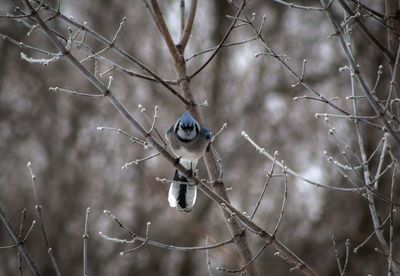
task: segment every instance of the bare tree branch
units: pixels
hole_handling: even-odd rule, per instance
[[[183,52],[186,47],[189,40],[193,25],[196,12],[197,2],[197,0],[192,0],[191,2],[189,15],[185,24],[185,28],[183,30],[179,43],[177,44],[177,48],[181,50]]]
[[[57,262],[54,255],[52,247],[50,245],[46,230],[44,225],[42,213],[42,205],[40,204],[35,180],[36,178],[32,170],[30,161],[27,165],[31,176],[34,193],[35,201],[35,208],[37,211],[42,234],[47,250],[47,252],[50,258],[52,265],[57,276],[61,276],[61,273]],[[33,8],[31,12],[34,12]]]
[[[1,205],[0,203],[0,218],[2,221],[7,230],[15,244],[17,246],[19,251],[22,255],[23,256],[34,275],[39,276],[41,275],[36,265],[29,254],[26,250],[23,244],[17,237],[17,236],[12,228],[12,226]]]
[[[354,192],[359,190],[356,188],[345,188],[339,187],[329,186],[307,179],[291,169],[287,168],[287,173],[296,177],[300,179],[305,182],[317,187],[321,187],[327,189],[346,192]],[[265,156],[272,161],[276,158],[275,157],[269,153],[263,148],[261,147],[253,141],[245,131],[242,131],[242,136],[253,146],[254,146],[259,153]],[[276,163],[279,167],[284,168],[284,166],[281,162],[277,161],[276,162]]]
[[[120,243],[132,244],[138,242],[142,243],[138,246],[143,246],[146,244],[150,245],[169,250],[184,251],[197,251],[213,249],[217,248],[233,243],[233,238],[214,244],[202,246],[198,246],[186,247],[171,245],[152,240],[149,237],[149,223],[147,223],[146,232],[146,236],[142,237],[134,233],[125,226],[122,223],[119,219],[108,210],[104,210],[104,214],[108,216],[122,229],[129,234],[130,238],[129,240],[125,239],[115,238],[109,236],[101,232],[99,234],[105,239],[113,242]],[[137,246],[135,250],[139,249]],[[124,253],[128,251],[123,251]]]
[[[342,32],[338,32],[338,38],[342,49],[348,62],[350,67],[355,75],[355,76],[367,98],[371,106],[377,115],[379,115],[386,128],[398,144],[400,146],[400,138],[396,132],[386,118],[387,114],[379,105],[374,99],[364,79],[361,75],[360,71],[354,59],[354,57],[347,46],[344,39]],[[333,27],[337,30],[337,26],[333,19],[330,9],[327,9],[327,5],[325,0],[320,0],[322,6],[326,9],[325,13],[328,19],[331,23]]]
[[[379,39],[374,36],[365,25],[359,18],[351,9],[345,2],[344,0],[338,0],[338,1],[347,14],[353,18],[360,28],[363,33],[379,48],[388,59],[389,61],[393,61],[394,59],[394,55],[390,52],[388,48],[381,43]],[[323,6],[324,8],[327,6]]]
[[[162,12],[160,8],[157,0],[150,0],[151,6],[153,10],[154,17],[153,18],[161,34],[165,41],[170,53],[173,57],[173,61],[179,60],[179,54],[175,45],[172,38],[164,19]],[[148,0],[143,0],[146,1]]]
[[[195,77],[198,74],[209,64],[219,51],[222,47],[225,42],[231,33],[242,11],[246,4],[246,0],[243,0],[242,3],[235,16],[235,18],[228,29],[226,33],[221,41],[217,46],[211,55],[204,63],[204,64],[193,73],[191,74],[189,78],[191,79]]]
[[[85,221],[84,225],[83,244],[83,276],[88,276],[88,263],[87,259],[88,249],[88,242],[89,238],[88,229],[88,219],[90,211],[90,210],[89,206],[86,210]]]

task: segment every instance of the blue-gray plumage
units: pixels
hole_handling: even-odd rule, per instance
[[[188,112],[184,112],[177,122],[166,131],[166,138],[168,141],[172,152],[178,157],[181,164],[187,169],[193,172],[196,168],[198,160],[202,157],[211,139],[211,132],[207,129],[201,126]],[[196,199],[197,192],[197,188],[188,184],[187,178],[176,170],[173,180],[171,184],[168,196],[168,200],[171,207],[175,207],[180,211],[190,212],[192,209]]]

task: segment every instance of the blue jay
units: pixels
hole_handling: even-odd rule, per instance
[[[211,140],[211,133],[208,129],[201,127],[199,123],[191,116],[189,112],[184,112],[177,122],[166,131],[166,138],[170,145],[172,152],[177,156],[180,163],[188,170],[192,172],[196,169],[197,163],[204,153]],[[192,209],[196,199],[197,191],[197,187],[189,185],[189,182],[187,178],[176,169],[174,177],[169,190],[168,199],[170,206],[180,211],[190,212]]]

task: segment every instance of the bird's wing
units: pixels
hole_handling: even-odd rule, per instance
[[[211,139],[212,135],[211,131],[209,129],[202,127],[200,131],[200,135],[201,135],[207,139],[207,140]]]
[[[169,138],[172,133],[173,135],[174,130],[173,132],[174,126],[173,124],[169,129],[167,129],[166,133],[165,131],[165,136],[167,140],[170,140],[170,138]]]

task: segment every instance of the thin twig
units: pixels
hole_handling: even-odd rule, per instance
[[[60,59],[61,57],[61,55],[59,54],[56,55],[51,57],[52,58],[34,58],[28,57],[25,53],[21,52],[20,54],[21,58],[22,59],[30,63],[34,64],[36,63],[41,64],[45,66]]]
[[[257,40],[258,38],[259,37],[255,36],[254,37],[240,41],[236,42],[228,43],[221,46],[221,48],[227,48],[232,46],[236,46],[244,44]],[[210,48],[196,53],[186,58],[186,61],[188,61],[194,58],[210,52],[216,50],[218,46],[217,46]]]
[[[129,234],[131,238],[130,240],[115,238],[109,236],[101,232],[99,234],[105,239],[113,242],[120,243],[125,243],[130,244],[134,243],[138,241],[142,243],[146,242],[147,244],[169,250],[186,251],[192,251],[207,250],[217,248],[229,244],[233,243],[233,238],[224,241],[219,243],[204,246],[184,247],[166,244],[151,240],[148,236],[148,229],[149,225],[146,225],[147,231],[147,242],[145,237],[138,236],[122,224],[115,215],[113,215],[110,211],[104,210],[104,214],[112,218],[115,223],[122,229]]]
[[[261,192],[259,197],[257,201],[254,209],[250,217],[251,221],[253,219],[257,211],[262,199],[267,188],[269,184],[273,174],[276,162],[276,159],[278,155],[278,154],[277,150],[274,154],[273,162],[271,168],[267,173],[267,178],[264,184]]]
[[[307,183],[317,187],[322,187],[322,188],[334,190],[348,192],[353,192],[358,190],[355,188],[344,188],[325,185],[308,179],[302,176],[296,172],[289,168],[287,168],[287,173],[288,175],[292,175]],[[254,142],[245,131],[242,131],[242,135],[250,144],[254,146],[259,153],[265,156],[272,161],[274,160],[274,156],[270,154]],[[276,160],[276,164],[280,167],[283,168],[283,164],[281,162],[277,161]]]
[[[345,262],[342,270],[343,274],[344,275],[348,266],[350,255],[350,240],[348,239],[346,239],[345,245],[346,249],[346,253]]]
[[[28,265],[35,276],[40,276],[41,274],[38,269],[36,265],[29,254],[26,250],[22,243],[21,243],[13,229],[11,224],[3,209],[3,208],[0,203],[0,218],[15,244],[18,248],[19,251],[22,255],[28,264]]]
[[[150,221],[146,223],[146,228],[145,237],[141,244],[131,249],[129,249],[125,251],[120,252],[120,255],[124,255],[124,254],[132,252],[138,250],[143,247],[148,243],[149,239],[149,231],[151,223]],[[136,236],[135,240],[138,240]]]
[[[21,213],[20,225],[19,227],[18,240],[22,241],[22,237],[23,231],[24,223],[26,216],[26,209],[25,207]],[[18,268],[20,276],[23,276],[22,263],[22,258],[20,254],[19,250],[17,250],[18,266]],[[29,231],[28,232],[29,234]]]
[[[155,127],[156,122],[158,118],[158,108],[159,110],[158,106],[156,106],[154,107],[154,111],[153,120],[151,126],[148,132],[148,134],[151,134]]]
[[[304,59],[302,65],[302,69],[301,73],[300,78],[297,83],[293,84],[292,87],[296,87],[298,85],[303,81],[304,81],[305,72],[306,68],[307,61],[308,60]]]
[[[211,267],[211,263],[209,255],[209,250],[206,250],[206,258],[207,266],[209,274],[209,276],[213,276]],[[206,237],[206,247],[208,244],[208,237]]]
[[[229,36],[233,29],[242,11],[245,6],[246,2],[246,0],[243,0],[242,3],[235,16],[235,18],[228,29],[220,43],[217,46],[209,58],[192,74],[191,74],[189,78],[191,79],[193,78],[203,70],[213,59],[222,47],[225,42]]]
[[[158,114],[153,113],[153,118],[151,120],[150,118],[146,113],[146,108],[141,104],[139,104],[138,107],[146,120],[150,123],[151,127],[152,126],[154,122],[154,126],[155,126],[155,121],[156,117],[155,119],[154,115],[158,116],[156,115]],[[167,144],[163,137],[157,128],[155,127],[153,127],[153,128],[156,133],[158,137],[164,145],[165,147]],[[158,106],[157,109],[158,111]],[[156,107],[155,108],[156,110]]]
[[[88,252],[88,242],[89,238],[88,229],[88,219],[90,211],[90,210],[89,206],[86,210],[85,220],[84,225],[83,244],[83,276],[88,276],[88,260],[87,262],[88,256],[87,257]]]
[[[55,56],[59,55],[58,53],[54,53],[26,44],[22,42],[17,41],[10,37],[6,35],[2,34],[0,34],[0,38],[13,44],[17,46],[22,49],[27,49],[32,50],[39,53],[50,56]]]
[[[49,91],[53,92],[57,92],[69,94],[75,96],[75,95],[78,96],[93,98],[100,98],[105,96],[101,94],[91,94],[83,93],[71,90],[61,88],[57,87],[51,87],[50,86]]]
[[[377,170],[375,176],[376,181],[375,181],[374,185],[374,189],[377,190],[378,190],[378,183],[379,178],[378,178],[381,173],[385,157],[385,155],[387,151],[387,143],[389,134],[387,133],[384,134],[382,149],[381,154],[379,161]]]
[[[30,227],[29,227],[27,232],[24,238],[22,239],[21,240],[22,243],[26,242],[30,234],[31,234],[36,223],[36,222],[37,221],[33,220]]]
[[[121,170],[126,169],[131,166],[133,165],[137,165],[142,162],[149,160],[156,157],[160,155],[160,153],[155,153],[157,154],[154,154],[144,158],[135,160],[130,162],[125,163],[121,168]]]
[[[277,236],[276,235],[282,220],[284,213],[286,205],[286,201],[288,196],[288,192],[287,173],[287,169],[285,165],[283,168],[284,190],[284,191],[282,203],[280,214],[276,225],[272,234],[273,237]],[[282,164],[284,165],[284,163],[282,160]]]
[[[318,7],[312,7],[299,5],[287,2],[280,0],[273,0],[274,2],[290,7],[288,8],[293,8],[305,10],[310,11],[322,11],[325,9]]]
[[[36,185],[36,178],[31,167],[31,163],[29,161],[27,164],[31,177],[34,194],[35,202],[35,208],[37,211],[42,234],[47,250],[48,255],[49,255],[53,268],[54,269],[57,276],[61,276],[61,273],[59,267],[57,263],[52,249],[49,242],[44,224],[43,220],[42,211],[42,206],[39,201],[38,193]]]
[[[121,129],[118,129],[110,127],[97,127],[97,130],[102,131],[108,131],[115,132],[124,136],[128,137],[130,142],[137,143],[147,148],[148,144],[145,140],[140,139],[131,135],[125,131]]]
[[[393,203],[390,203],[390,219],[389,226],[390,224],[389,233],[389,243],[388,264],[388,276],[391,276],[393,273],[393,256],[394,236],[394,212]],[[391,187],[390,196],[390,200],[393,201],[394,187],[396,172],[397,167],[397,163],[395,163],[392,176]]]
[[[227,126],[227,123],[224,123],[220,129],[211,139],[211,143],[213,143],[215,140]]]
[[[255,261],[261,254],[264,250],[270,243],[271,242],[265,242],[263,246],[251,260],[243,266],[237,269],[226,269],[222,267],[217,267],[217,270],[226,272],[231,273],[241,273],[245,271],[247,267]]]
[[[122,29],[123,26],[127,20],[127,17],[124,17],[120,23],[118,28],[111,42],[112,46],[115,43],[119,34]]]
[[[197,4],[197,0],[192,0],[190,6],[189,16],[188,17],[183,30],[182,33],[180,40],[177,46],[182,52],[186,47],[189,40],[193,25],[196,12]],[[184,15],[181,16],[184,17]]]
[[[343,271],[339,255],[336,245],[336,240],[335,236],[332,235],[331,240],[332,238],[332,242],[334,249],[336,259],[338,268],[339,270],[339,274],[342,276],[343,276]]]

